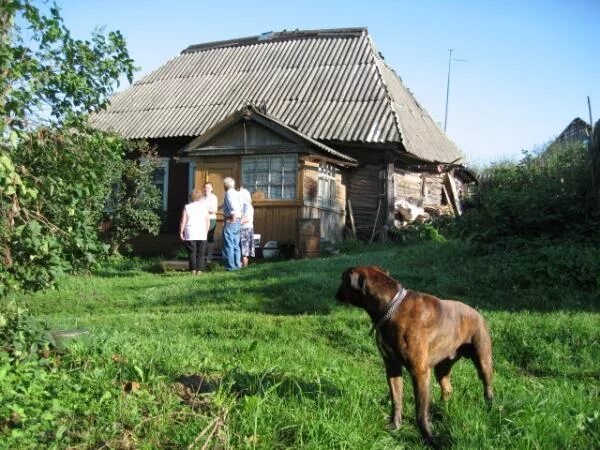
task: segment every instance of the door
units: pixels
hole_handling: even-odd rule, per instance
[[[210,181],[213,185],[213,193],[217,196],[219,207],[217,214],[217,227],[215,231],[215,252],[219,252],[221,247],[222,241],[223,215],[222,208],[224,197],[224,191],[223,180],[227,177],[231,177],[235,180],[237,185],[238,180],[236,180],[237,172],[237,164],[218,162],[220,163],[201,163],[196,166],[195,176],[194,180],[196,189],[203,189],[204,183]]]

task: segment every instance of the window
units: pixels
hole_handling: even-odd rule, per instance
[[[242,185],[252,193],[259,192],[264,192],[264,199],[296,200],[297,169],[297,155],[293,154],[291,155],[273,155],[246,157],[242,158]]]
[[[318,206],[332,208],[336,206],[336,175],[338,171],[332,164],[321,163],[319,166],[317,202]]]
[[[153,178],[154,176],[154,183],[158,189],[160,193],[162,202],[162,210],[165,211],[167,210],[168,196],[168,182],[169,162],[169,158],[160,158],[160,164],[154,171]]]
[[[196,162],[193,161],[188,163],[188,195],[192,194],[191,193],[195,188],[196,163]]]

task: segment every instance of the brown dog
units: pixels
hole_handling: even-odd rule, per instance
[[[339,301],[361,307],[369,314],[374,324],[378,348],[384,360],[393,407],[390,425],[398,429],[402,420],[402,402],[403,390],[402,371],[405,366],[412,376],[418,425],[423,437],[429,444],[433,441],[429,422],[430,378],[432,368],[441,387],[443,400],[447,400],[452,392],[450,374],[453,364],[462,357],[471,358],[483,383],[485,400],[492,402],[492,356],[491,341],[485,320],[477,311],[463,303],[449,300],[441,300],[431,295],[404,289],[399,283],[378,267],[365,266],[347,269],[342,276],[342,281],[336,296]]]

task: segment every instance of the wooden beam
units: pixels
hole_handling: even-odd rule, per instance
[[[352,206],[351,200],[348,198],[347,200],[349,217],[350,219],[351,227],[353,235],[353,239],[357,239],[357,235]]]
[[[394,154],[391,152],[387,152],[385,159],[385,170],[386,174],[385,179],[385,193],[386,197],[385,210],[386,213],[385,218],[385,223],[392,228],[394,224],[395,213],[394,215],[395,189],[394,185],[395,171]]]
[[[380,211],[382,202],[382,199],[380,199],[378,203],[377,212],[375,218],[371,235],[369,242],[370,245],[373,241],[375,236],[375,232],[377,227]]]

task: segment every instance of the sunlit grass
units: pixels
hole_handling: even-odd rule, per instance
[[[210,448],[336,448],[363,449],[418,448],[422,445],[416,425],[412,391],[408,377],[405,381],[405,421],[399,432],[384,429],[390,408],[383,367],[369,331],[370,323],[364,312],[337,304],[333,298],[341,271],[351,265],[378,264],[409,287],[447,298],[458,298],[480,309],[489,321],[494,344],[496,400],[491,410],[484,405],[481,385],[470,362],[457,363],[453,372],[454,395],[448,404],[439,400],[439,388],[434,385],[432,415],[434,432],[441,446],[459,448],[598,448],[600,444],[600,368],[598,292],[555,286],[542,278],[525,286],[512,282],[520,266],[518,259],[495,255],[479,255],[466,245],[454,243],[382,248],[324,259],[257,264],[239,273],[207,273],[197,277],[179,273],[153,274],[145,272],[143,263],[122,262],[107,267],[94,276],[69,277],[58,290],[19,299],[56,328],[85,328],[91,332],[73,342],[60,370],[51,373],[43,389],[33,390],[35,398],[20,397],[26,410],[28,402],[59,402],[55,416],[64,426],[60,436],[24,427],[20,436],[0,427],[0,440],[17,449],[35,445],[83,448],[109,447],[184,448],[194,442],[199,449],[208,441]],[[198,405],[180,399],[177,382],[184,374],[204,377],[209,392],[198,394]],[[139,388],[127,394],[122,386],[128,381],[139,382]],[[33,387],[37,380],[25,381]]]

